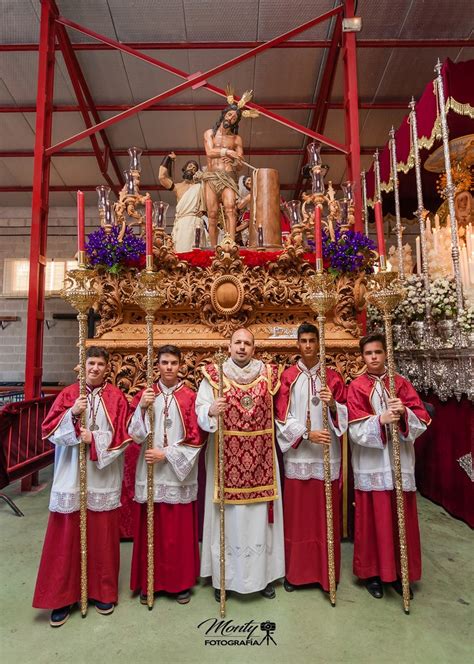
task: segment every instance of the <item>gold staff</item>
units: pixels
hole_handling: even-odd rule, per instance
[[[220,527],[220,556],[219,560],[220,564],[220,616],[225,618],[226,603],[225,580],[225,506],[224,487],[225,477],[224,446],[224,427],[223,414],[219,412],[218,421],[218,461],[219,483],[219,505]],[[223,397],[223,364],[227,356],[219,349],[215,356],[215,360],[218,368],[218,398]]]
[[[370,290],[367,300],[382,312],[384,322],[387,350],[387,358],[390,398],[396,398],[395,377],[395,367],[392,328],[392,312],[405,296],[405,292],[398,278],[398,273],[386,271],[385,256],[380,256],[380,271],[372,276],[369,283]],[[403,605],[405,613],[409,615],[410,605],[410,594],[408,564],[408,556],[406,534],[403,491],[400,454],[400,443],[398,425],[391,422],[390,427],[395,478],[397,517],[399,539],[403,597]]]
[[[145,311],[147,330],[147,365],[146,384],[147,388],[153,388],[154,338],[154,331],[153,327],[156,310],[160,307],[166,297],[159,288],[160,282],[160,277],[153,269],[153,255],[146,255],[146,269],[140,273],[135,290],[134,298],[139,307]],[[149,610],[153,609],[154,599],[154,464],[147,464],[147,605]],[[147,451],[153,449],[154,439],[154,403],[148,407],[148,413],[150,424],[150,431],[147,437],[146,444]]]
[[[310,280],[310,291],[307,297],[308,303],[317,314],[319,336],[320,378],[322,390],[327,387],[325,337],[325,315],[334,305],[336,300],[334,289],[333,277],[329,274],[323,272],[322,259],[316,258],[316,273]],[[324,445],[323,452],[326,519],[328,566],[329,590],[330,603],[334,607],[336,603],[336,589],[334,543],[332,488],[330,464],[330,445]],[[322,409],[323,429],[329,432],[327,406],[322,402]]]
[[[82,398],[87,396],[86,387],[86,345],[88,312],[95,302],[98,296],[94,282],[96,271],[87,267],[85,251],[78,251],[78,268],[67,271],[63,289],[61,291],[61,297],[68,302],[78,311],[77,318],[79,325],[79,394]],[[82,617],[86,617],[88,605],[87,537],[87,458],[85,442],[81,438],[79,446],[79,486],[80,508],[80,601]],[[86,428],[86,410],[80,416],[81,427]]]

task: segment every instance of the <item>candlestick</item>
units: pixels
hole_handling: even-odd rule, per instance
[[[420,238],[418,235],[416,238],[416,259],[417,275],[421,275],[422,271],[421,262],[421,247]]]
[[[78,238],[78,248],[79,256],[83,255],[85,251],[85,224],[84,201],[84,193],[78,189],[77,194],[77,216]]]
[[[434,218],[435,222],[435,227],[438,231],[440,228],[440,224],[439,215],[437,214],[436,213]]]
[[[363,208],[364,218],[364,227],[365,235],[369,238],[368,214],[367,197],[366,174],[364,169],[361,173],[362,193]]]
[[[315,251],[315,255],[317,262],[319,258],[322,264],[323,255],[322,246],[322,237],[321,214],[321,205],[317,203],[315,207],[314,224],[314,231]]]
[[[146,253],[147,257],[153,255],[153,233],[152,214],[152,210],[153,204],[151,198],[147,198],[145,203],[146,219]]]
[[[393,125],[389,133],[390,137],[391,168],[391,172],[394,194],[396,223],[397,245],[399,268],[399,274],[401,279],[405,279],[403,244],[403,233],[401,223],[399,192],[399,186],[397,168],[397,158],[395,132]]]

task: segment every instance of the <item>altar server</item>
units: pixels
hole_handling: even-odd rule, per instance
[[[158,352],[159,381],[152,388],[143,390],[135,396],[131,406],[136,408],[129,427],[130,436],[142,447],[136,470],[135,501],[140,504],[134,540],[131,575],[131,589],[140,593],[140,603],[147,604],[147,467],[151,463],[154,467],[154,590],[174,594],[179,604],[189,603],[191,596],[191,589],[196,583],[199,573],[198,524],[197,500],[198,482],[198,456],[205,436],[198,426],[195,407],[196,393],[178,378],[182,354],[175,345],[161,346]],[[153,449],[147,450],[145,443],[151,427],[147,410],[152,403],[154,410],[154,428]]]
[[[375,598],[383,597],[384,590],[383,583],[391,583],[396,592],[402,594],[395,491],[390,424],[398,425],[400,440],[400,452],[409,574],[410,583],[421,579],[421,553],[416,501],[414,440],[426,430],[430,420],[422,402],[410,382],[396,373],[395,378],[396,398],[390,398],[388,376],[386,368],[386,342],[383,334],[373,333],[360,339],[360,348],[367,371],[350,384],[348,392],[349,432],[351,443],[355,493],[355,532],[353,570],[355,575],[365,582],[368,592]],[[411,598],[414,592],[410,589]]]
[[[330,468],[332,492],[333,524],[336,582],[340,578],[340,525],[339,521],[341,449],[340,438],[347,429],[346,389],[341,375],[333,369],[327,368],[327,387],[322,390],[320,376],[318,330],[313,324],[304,323],[298,327],[297,345],[301,358],[297,363],[284,371],[281,380],[281,386],[276,398],[276,420],[279,445],[284,455],[285,480],[283,505],[284,511],[286,576],[284,584],[285,590],[291,592],[299,586],[314,583],[320,584],[325,591],[329,591],[325,493],[323,456],[325,444],[330,446]],[[328,417],[329,431],[323,429],[322,417],[323,406],[329,409]]]
[[[80,600],[79,445],[81,439],[90,447],[87,462],[87,552],[88,594],[100,614],[111,614],[118,599],[118,581],[120,554],[119,512],[123,470],[123,451],[130,441],[127,431],[129,412],[128,402],[120,390],[104,381],[108,365],[108,353],[104,348],[90,347],[86,354],[86,375],[87,397],[80,397],[78,383],[68,386],[59,394],[43,423],[43,437],[55,445],[55,466],[49,506],[50,513],[33,601],[34,608],[53,609],[49,623],[54,627],[62,626],[70,616],[72,605]],[[80,427],[80,417],[86,411],[86,427]]]

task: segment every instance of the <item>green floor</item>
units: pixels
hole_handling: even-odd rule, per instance
[[[441,508],[420,497],[419,508],[422,536],[424,575],[417,588],[410,615],[404,615],[399,596],[390,590],[382,600],[376,600],[354,582],[351,572],[352,544],[343,544],[343,568],[337,598],[337,607],[333,609],[319,590],[305,590],[289,594],[279,585],[276,599],[272,601],[256,596],[228,600],[226,617],[239,625],[253,621],[258,624],[253,640],[260,642],[264,636],[259,623],[267,620],[275,623],[274,643],[248,646],[206,645],[201,622],[218,617],[218,608],[208,587],[196,587],[190,604],[181,606],[171,599],[159,597],[151,613],[129,594],[128,585],[131,543],[122,543],[122,562],[120,582],[120,603],[111,617],[100,616],[92,606],[85,620],[76,610],[64,627],[54,630],[48,626],[48,613],[31,609],[31,600],[47,517],[49,484],[40,492],[20,495],[17,485],[7,491],[25,513],[25,518],[17,518],[4,503],[0,503],[1,542],[0,547],[1,584],[0,657],[3,664],[95,662],[99,663],[206,662],[338,663],[421,662],[446,664],[472,662],[473,631],[473,533],[466,525],[452,518]],[[41,481],[48,481],[51,473],[48,469],[42,473]]]

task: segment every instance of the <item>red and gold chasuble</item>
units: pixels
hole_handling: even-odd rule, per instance
[[[224,393],[228,406],[224,414],[224,459],[225,477],[224,494],[226,504],[244,504],[274,501],[278,496],[277,489],[273,402],[273,396],[279,388],[281,369],[272,365],[263,365],[263,372],[249,384],[239,384],[224,375]],[[218,385],[218,368],[212,363],[202,371],[214,389],[217,397]],[[215,443],[214,501],[219,502],[219,475],[218,470],[219,442],[216,434]]]

